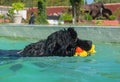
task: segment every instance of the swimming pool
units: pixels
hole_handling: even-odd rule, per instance
[[[0,81],[3,82],[34,82],[32,81],[39,82],[97,82],[120,82],[120,36],[119,38],[120,32],[119,33],[120,29],[119,27],[102,27],[78,26],[74,26],[76,30],[78,33],[79,38],[92,40],[96,46],[96,50],[97,52],[95,55],[87,57],[34,57],[16,58],[10,57],[0,56]],[[37,26],[21,25],[1,25],[0,28],[0,50],[6,51],[13,50],[18,50],[22,49],[27,45],[30,43],[35,42],[41,39],[45,39],[48,35],[57,30],[62,29],[64,28],[62,27],[69,27],[67,26],[41,26],[35,25]]]

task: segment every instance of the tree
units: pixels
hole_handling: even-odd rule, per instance
[[[38,0],[38,12],[37,21],[35,22],[40,23],[44,24],[47,23],[47,19],[46,21],[47,17],[46,12],[46,0]]]
[[[119,0],[94,0],[94,2],[98,2],[109,3],[115,3],[120,2]]]
[[[70,0],[70,2],[72,6],[73,19],[73,23],[76,23],[79,18],[80,18],[80,9],[83,4],[84,4],[84,0]]]
[[[65,1],[61,0],[46,0],[47,6],[68,6],[69,4],[69,0],[63,0]]]

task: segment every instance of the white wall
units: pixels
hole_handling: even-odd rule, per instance
[[[50,25],[53,25],[64,24],[64,21],[55,20],[49,19],[47,20]]]

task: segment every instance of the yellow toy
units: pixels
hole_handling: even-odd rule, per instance
[[[89,54],[93,54],[96,53],[95,49],[95,45],[93,43],[92,46],[90,50],[88,51],[86,51],[82,49],[79,47],[76,48],[74,56],[78,56],[85,57],[89,55]]]
[[[88,52],[89,54],[93,54],[96,53],[95,49],[95,45],[93,43],[92,46],[90,50]]]

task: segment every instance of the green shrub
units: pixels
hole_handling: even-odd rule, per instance
[[[102,16],[100,16],[95,19],[97,20],[106,20],[106,18]]]
[[[72,19],[72,15],[68,13],[64,13],[60,16],[60,20],[64,20],[71,21]]]
[[[91,15],[88,13],[86,14],[85,15],[85,20],[92,20],[93,19]]]
[[[23,10],[25,5],[23,4],[25,3],[18,2],[16,3],[12,3],[12,8],[18,12],[19,10]]]
[[[114,15],[112,15],[110,16],[109,17],[110,20],[115,20],[116,18],[116,16]]]
[[[102,25],[102,21],[100,20],[96,20],[96,24],[98,25]]]
[[[14,13],[14,9],[12,8],[11,7],[8,11],[9,14],[13,15]]]
[[[3,14],[0,14],[0,19],[5,17],[4,16]]]

